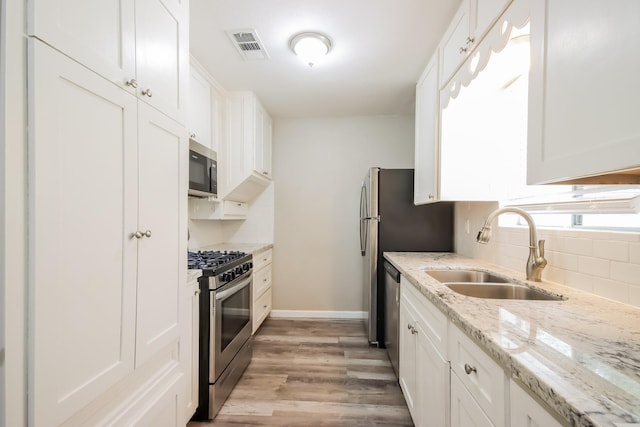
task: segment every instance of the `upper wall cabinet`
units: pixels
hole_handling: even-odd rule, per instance
[[[439,101],[438,78],[438,65],[439,53],[437,50],[429,62],[416,86],[415,133],[415,150],[414,197],[414,204],[419,205],[439,200]]]
[[[212,108],[211,85],[205,76],[199,71],[199,67],[192,62],[190,69],[188,106],[187,117],[187,128],[190,138],[211,149],[212,139]]]
[[[640,27],[638,23],[640,4],[637,0],[619,0],[614,5],[596,0],[542,0],[531,2],[531,28],[532,62],[529,99],[528,162],[528,183],[640,183],[640,79]]]
[[[509,4],[512,0],[463,0],[463,1],[445,33],[441,42],[440,59],[440,84],[446,84],[458,68],[486,33],[501,13]]]
[[[229,94],[229,135],[226,153],[227,164],[225,188],[225,199],[243,202],[250,202],[270,184],[272,172],[271,166],[272,120],[253,92],[234,92]]]
[[[112,0],[97,2],[53,0],[35,0],[29,3],[29,15],[28,32],[111,81],[125,88],[156,108],[179,122],[184,124],[187,77],[188,73],[188,0],[138,0],[131,2]]]

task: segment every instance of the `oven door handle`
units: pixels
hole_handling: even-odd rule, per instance
[[[241,281],[232,287],[221,292],[215,292],[215,301],[224,299],[240,290],[240,288],[244,288],[245,286],[250,285],[251,281],[252,273],[251,273]]]

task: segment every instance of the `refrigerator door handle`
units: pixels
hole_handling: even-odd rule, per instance
[[[366,256],[367,231],[367,227],[366,220],[370,218],[364,216],[367,215],[366,208],[366,187],[364,181],[361,188],[360,203],[360,236],[361,256]]]

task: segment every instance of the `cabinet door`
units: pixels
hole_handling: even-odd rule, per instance
[[[195,412],[198,405],[198,397],[199,383],[198,379],[199,367],[199,311],[200,291],[197,281],[187,288],[187,299],[185,320],[186,326],[186,330],[185,337],[188,341],[184,343],[184,348],[186,361],[185,376],[186,374],[187,392],[186,399],[187,405],[184,423],[188,422]]]
[[[561,427],[560,423],[528,394],[525,390],[512,380],[510,380],[510,405],[511,427]]]
[[[494,23],[511,2],[513,0],[472,0],[472,16],[473,20],[472,25],[473,29],[472,32],[475,44],[477,44],[485,33],[489,30]]]
[[[471,47],[469,40],[470,32],[470,7],[469,0],[463,0],[463,1],[445,33],[441,42],[441,48],[440,53],[441,57],[440,64],[440,85],[445,85],[466,57]]]
[[[206,147],[216,150],[212,146],[212,129],[211,125],[212,109],[211,86],[204,76],[199,73],[197,69],[192,66],[190,69],[189,90],[189,96],[188,100],[189,106],[187,113],[187,128],[190,134],[190,137]]]
[[[143,103],[139,103],[139,202],[138,229],[144,233],[148,230],[150,235],[139,239],[138,256],[136,367],[140,365],[158,351],[179,337],[178,323],[180,286],[185,286],[186,259],[185,254],[187,250],[181,235],[186,235],[186,224],[185,211],[187,192],[184,167],[188,166],[186,133],[180,125]]]
[[[451,427],[495,427],[460,381],[455,373],[451,373]]]
[[[30,379],[30,418],[33,424],[40,426],[58,425],[101,394],[133,370],[134,360],[136,280],[136,240],[131,238],[136,229],[137,196],[136,98],[91,71],[33,38],[29,43],[29,136],[30,286],[30,372],[37,372]]]
[[[416,380],[417,412],[418,416],[413,419],[417,427],[448,426],[449,422],[450,369],[448,361],[444,360],[427,336],[426,332],[418,321],[416,338],[417,342],[416,351]]]
[[[529,95],[528,184],[555,182],[575,178],[640,167],[640,122],[637,115],[640,108],[640,54],[640,27],[638,23],[640,4],[637,0],[619,0],[612,8],[605,2],[594,0],[542,0],[531,3],[531,31],[532,63]]]
[[[108,0],[96,2],[81,0],[34,0],[29,2],[29,34],[37,37],[108,79],[119,85],[125,86],[125,82],[135,77],[134,1]]]
[[[227,130],[227,100],[226,95],[222,89],[213,85],[211,88],[211,110],[212,114],[211,121],[211,148],[218,153],[218,159],[224,158],[221,155],[226,144]]]
[[[414,421],[416,420],[416,406],[418,403],[416,400],[416,340],[412,332],[411,327],[415,327],[415,317],[411,312],[411,308],[403,298],[401,298],[399,313],[399,382],[402,390],[409,410]]]
[[[415,143],[414,203],[417,205],[437,201],[439,197],[438,191],[439,157],[439,101],[438,78],[438,51],[436,51],[427,66],[421,78],[416,87]]]
[[[272,178],[272,120],[270,116],[265,112],[265,116],[263,120],[263,128],[262,151],[262,174],[268,178]]]
[[[272,121],[268,114],[256,99],[255,104],[255,126],[254,130],[255,134],[254,150],[253,155],[253,167],[254,171],[268,178],[271,178],[271,163]]]
[[[179,122],[184,124],[187,97],[186,92],[188,73],[188,18],[183,9],[170,8],[161,0],[136,0],[136,29],[135,33],[136,43],[136,74],[138,82],[138,92],[143,100]]]

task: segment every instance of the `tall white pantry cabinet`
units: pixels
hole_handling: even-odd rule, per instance
[[[31,426],[129,425],[184,426],[186,400],[180,343],[180,302],[186,295],[187,132],[184,126],[185,90],[188,73],[188,2],[184,0],[88,1],[36,0],[29,3],[28,20],[29,235],[28,421]]]

